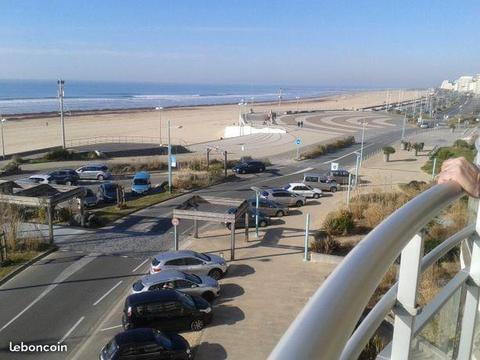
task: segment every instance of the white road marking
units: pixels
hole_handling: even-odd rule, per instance
[[[322,165],[338,161],[339,160],[349,156],[353,154],[358,151],[360,151],[360,149],[357,150],[352,152],[344,155],[335,159],[330,160],[322,163],[320,164]],[[372,144],[364,145],[363,149],[365,149],[376,144],[372,143]]]
[[[84,319],[86,317],[82,316],[73,326],[62,338],[58,343],[58,344],[62,344],[71,334],[78,326]]]
[[[283,176],[288,176],[300,174],[305,172],[313,170],[313,168],[311,167],[307,167],[309,168],[306,168],[302,170],[297,171],[289,174]]]
[[[88,256],[86,256],[79,260],[78,260],[68,267],[56,278],[52,281],[52,285],[50,285],[36,298],[27,306],[19,313],[8,322],[0,329],[0,333],[2,331],[10,325],[38,302],[50,292],[69,277],[95,259],[97,257],[91,254]]]
[[[118,328],[120,328],[123,326],[121,325],[118,325],[109,327],[105,328],[99,330],[101,331],[106,331]]]
[[[132,270],[132,273],[134,273],[141,267],[150,260],[148,258],[146,259],[136,267]]]
[[[100,298],[94,303],[93,302],[93,306],[95,306],[97,305],[113,291],[124,281],[122,280],[116,284],[109,290]]]

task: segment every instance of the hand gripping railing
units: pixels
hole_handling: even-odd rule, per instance
[[[420,331],[422,326],[451,295],[451,291],[466,283],[471,268],[464,268],[445,288],[434,300],[423,309],[421,316],[416,313],[415,305],[416,289],[421,272],[462,241],[467,238],[476,230],[471,225],[445,241],[420,261],[423,251],[421,229],[447,206],[460,197],[463,193],[459,185],[454,182],[435,186],[416,197],[392,214],[366,236],[349,254],[311,298],[283,336],[268,359],[320,359],[324,360],[355,359],[361,351],[389,311],[395,306],[396,314],[393,347],[409,345],[395,355],[395,359],[407,359],[412,337]],[[372,295],[391,265],[402,252],[402,258],[399,275],[399,282],[387,292],[354,333],[354,329]],[[472,325],[464,328],[471,329]],[[414,325],[415,317],[418,321]],[[478,293],[476,299],[478,304]]]

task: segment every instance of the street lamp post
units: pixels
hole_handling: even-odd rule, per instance
[[[60,114],[62,133],[62,146],[64,150],[66,147],[65,133],[64,114],[64,85],[65,81],[61,79],[57,80],[57,82],[59,87],[58,92],[58,96],[60,104]]]
[[[406,112],[405,112],[403,120],[402,131],[401,140],[403,141],[405,136],[405,132],[406,120]]]
[[[362,132],[361,141],[360,158],[360,162],[359,166],[361,167],[363,159],[364,140],[365,136],[365,125],[369,124],[365,121],[363,121],[362,124]]]
[[[4,124],[6,121],[5,117],[4,119],[3,117],[0,122],[1,142],[2,140],[2,155],[4,161],[5,159],[5,150],[4,133]]]
[[[168,181],[169,193],[173,192],[172,191],[172,159],[171,146],[170,127],[170,120],[168,120],[168,128],[167,132],[168,136]]]
[[[155,110],[157,110],[159,113],[159,145],[162,146],[163,146],[162,137],[162,132],[161,117],[161,113],[163,109],[163,107],[156,107]]]

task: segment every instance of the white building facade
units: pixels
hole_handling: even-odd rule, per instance
[[[447,90],[456,91],[464,93],[471,93],[475,94],[480,95],[480,74],[473,76],[461,76],[456,80],[452,82],[448,80],[444,80],[441,85],[439,89]]]

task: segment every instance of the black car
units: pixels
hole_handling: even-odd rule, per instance
[[[263,162],[259,161],[249,160],[250,161],[246,161],[238,163],[234,166],[232,170],[236,173],[242,174],[251,173],[255,173],[264,172],[266,168],[266,166]]]
[[[167,359],[184,360],[191,359],[191,350],[187,340],[177,334],[165,334],[157,330],[149,328],[139,328],[125,331],[116,335],[101,351],[99,359],[102,360],[153,359]]]
[[[51,182],[56,184],[67,185],[76,185],[78,184],[79,176],[75,170],[68,169],[64,169],[62,170],[57,170],[53,171],[48,174],[51,178]]]
[[[166,289],[161,291],[149,291],[130,295],[125,299],[124,313],[122,318],[122,322],[124,329],[144,327],[150,327],[164,331],[175,331],[189,329],[195,331],[199,331],[212,320],[212,309],[210,304],[205,300],[199,297],[189,295],[175,290]]]
[[[116,202],[117,200],[117,193],[118,185],[114,183],[102,183],[99,187],[98,193],[98,197],[100,201],[107,202]]]

